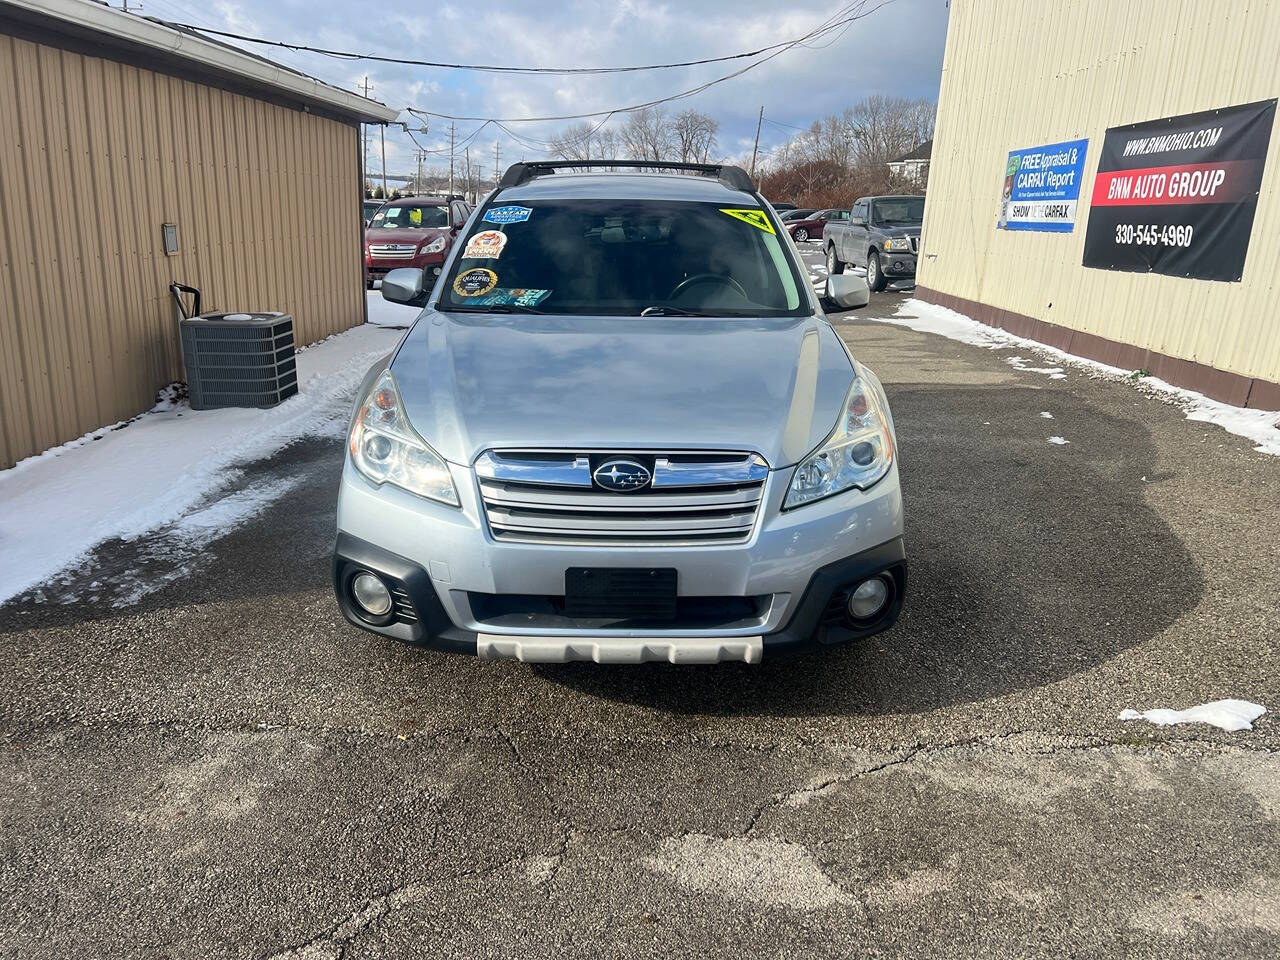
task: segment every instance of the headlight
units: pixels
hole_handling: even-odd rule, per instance
[[[783,505],[783,510],[809,503],[854,487],[866,490],[882,478],[892,466],[894,451],[887,418],[872,388],[860,377],[856,376],[846,400],[842,416],[836,427],[820,447],[797,466]]]
[[[426,498],[455,506],[460,502],[446,462],[414,430],[408,420],[394,379],[389,369],[380,376],[362,404],[354,420],[349,439],[349,449],[353,464],[365,476],[376,484],[389,483]]]
[[[437,253],[445,249],[446,239],[444,236],[439,236],[420,247],[419,253],[424,254]]]
[[[899,250],[905,251],[910,249],[910,238],[889,238],[884,241],[884,248],[886,251]]]

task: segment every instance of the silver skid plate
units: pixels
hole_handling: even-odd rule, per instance
[[[603,663],[635,663],[663,661],[675,664],[702,664],[729,661],[760,663],[763,652],[763,636],[733,637],[661,637],[639,638],[615,637],[525,636],[495,635],[481,633],[477,635],[477,655],[488,659],[515,659],[526,662],[561,663],[576,661]]]

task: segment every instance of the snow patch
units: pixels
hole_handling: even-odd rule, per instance
[[[1110,379],[1133,380],[1133,372],[1067,353],[1059,349],[985,325],[955,311],[916,299],[903,302],[893,317],[867,317],[873,320],[907,327],[918,332],[938,334],[968,344],[995,350],[1014,348],[1029,349],[1075,367],[1083,368]],[[1236,407],[1210,399],[1199,393],[1174,386],[1158,378],[1140,377],[1141,386],[1180,406],[1189,420],[1211,423],[1255,443],[1255,451],[1280,456],[1280,411],[1267,411]],[[1049,373],[1051,379],[1066,378],[1064,373]]]
[[[1040,417],[1046,419],[1054,419],[1054,415],[1048,411],[1040,411]]]
[[[1042,367],[1032,366],[1030,361],[1020,356],[1006,358],[1006,363],[1022,371],[1047,375],[1052,379],[1064,379],[1066,375],[1062,367]]]
[[[302,436],[339,436],[347,419],[351,397],[370,365],[395,347],[396,333],[364,324],[300,351],[296,357],[300,393],[274,408],[264,410],[239,408],[199,411],[168,401],[117,429],[105,428],[27,459],[0,474],[0,602],[49,579],[87,554],[94,546],[110,538],[131,539],[179,520],[226,483],[234,463],[263,458]],[[188,518],[189,528],[174,528],[177,540],[197,544],[211,529],[252,515],[281,490],[271,487],[207,507]]]
[[[1229,732],[1252,729],[1252,723],[1266,713],[1265,707],[1246,701],[1235,699],[1224,699],[1183,710],[1153,709],[1142,712],[1127,708],[1118,715],[1122,721],[1144,719],[1158,726],[1164,726],[1188,723],[1203,723],[1212,725]]]
[[[302,478],[290,477],[253,485],[211,502],[178,520],[153,543],[149,544],[129,569],[110,575],[106,584],[95,579],[84,592],[63,595],[58,598],[59,603],[90,603],[119,609],[133,605],[146,596],[193,574],[205,566],[211,558],[205,548],[261,512],[298,484]],[[240,471],[228,472],[227,483],[232,482],[240,476]]]
[[[1057,445],[1065,445],[1070,443],[1070,441],[1060,436],[1051,436],[1046,439],[1049,443]]]
[[[669,876],[687,888],[729,898],[806,911],[820,910],[853,904],[854,900],[825,874],[806,847],[800,844],[773,840],[716,837],[696,834],[666,838],[655,853],[642,861],[648,869]]]

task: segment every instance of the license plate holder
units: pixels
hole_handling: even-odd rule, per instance
[[[565,570],[565,614],[573,618],[604,618],[622,620],[671,620],[677,616],[677,570],[673,568],[624,568],[574,567]]]

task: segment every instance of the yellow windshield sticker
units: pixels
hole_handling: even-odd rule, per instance
[[[726,209],[721,208],[721,212],[751,225],[771,234],[775,232],[764,211],[758,208]]]

